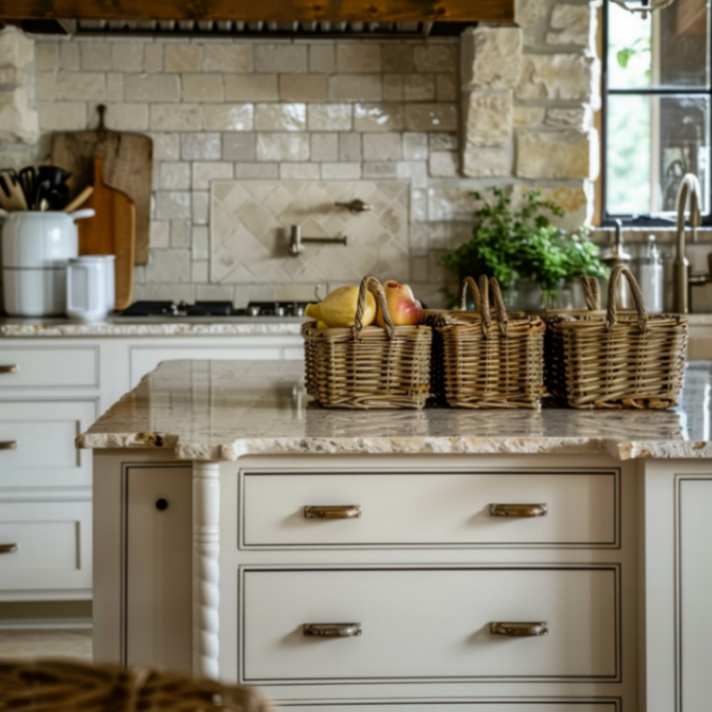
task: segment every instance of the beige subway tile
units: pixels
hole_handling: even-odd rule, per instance
[[[358,133],[339,133],[339,149],[338,160],[345,162],[359,162],[362,158],[362,134]]]
[[[241,161],[254,162],[256,159],[256,135],[252,132],[231,132],[223,134],[222,147],[222,159],[228,161]]]
[[[416,70],[420,72],[456,72],[458,59],[458,46],[447,44],[428,44],[414,47],[414,58]]]
[[[190,282],[191,277],[190,270],[190,252],[186,249],[151,249],[149,260],[146,270],[146,281],[152,283],[181,283]]]
[[[56,71],[59,66],[59,46],[57,41],[35,41],[35,66],[37,71]]]
[[[342,73],[381,72],[381,46],[377,44],[367,43],[341,43],[337,44],[337,72]]]
[[[60,57],[59,62],[59,68],[64,71],[78,71],[80,67],[79,45],[70,41],[62,41],[59,46],[59,53]]]
[[[221,131],[249,131],[253,129],[254,123],[254,110],[252,104],[242,103],[235,104],[213,105],[206,105],[202,106],[203,127],[208,130]]]
[[[153,140],[153,157],[155,161],[171,160],[176,161],[180,158],[180,137],[178,134],[166,133],[153,133],[151,136]]]
[[[143,48],[144,58],[144,70],[150,73],[154,73],[163,71],[163,44],[159,42],[154,43],[146,43]]]
[[[160,220],[191,219],[191,193],[187,191],[157,191],[155,195],[156,204],[155,211],[156,218]]]
[[[61,71],[57,73],[55,95],[58,100],[89,101],[106,101],[106,74],[96,72],[69,72]]]
[[[279,178],[279,164],[274,162],[270,163],[266,162],[262,163],[236,162],[234,168],[234,177],[237,179],[275,179]]]
[[[193,190],[208,190],[210,187],[210,182],[214,180],[225,179],[229,179],[233,177],[233,164],[230,162],[193,162],[193,173],[192,186]]]
[[[373,161],[363,163],[362,170],[363,178],[378,179],[389,179],[397,177],[397,163],[393,161]]]
[[[143,47],[146,42],[142,41],[120,41],[111,43],[112,70],[127,73],[128,72],[141,72],[144,68],[144,56]]]
[[[111,73],[107,75],[107,100],[110,102],[120,102],[124,100],[124,74],[120,73]]]
[[[209,255],[209,235],[207,227],[197,226],[192,227],[192,256],[194,260],[208,259]]]
[[[458,175],[459,161],[457,152],[453,151],[440,151],[430,153],[429,158],[429,172],[432,177],[454,177]]]
[[[180,83],[178,75],[168,74],[143,74],[126,74],[124,85],[125,96],[127,101],[164,102],[176,102],[180,100]]]
[[[323,101],[328,99],[328,79],[325,75],[319,74],[305,74],[293,75],[280,75],[279,80],[279,96],[282,101]]]
[[[257,158],[261,161],[307,161],[309,157],[309,135],[305,133],[258,133],[257,138]]]
[[[403,152],[405,160],[425,160],[428,155],[428,137],[426,133],[412,132],[405,132],[403,135]]]
[[[399,73],[406,73],[415,71],[414,54],[414,45],[394,42],[389,42],[382,45],[382,66],[384,72]]]
[[[335,45],[332,43],[320,43],[309,44],[309,71],[319,73],[332,73],[336,71],[336,60]]]
[[[166,221],[156,221],[152,220],[150,223],[149,234],[149,246],[152,248],[164,248],[169,246],[170,242],[170,222]]]
[[[56,72],[37,72],[35,75],[35,87],[36,97],[38,101],[46,102],[55,100],[57,96],[57,87]]]
[[[368,101],[379,100],[383,97],[383,84],[381,74],[340,74],[329,77],[329,98],[336,100]]]
[[[115,103],[107,103],[107,122],[111,129],[123,131],[146,131],[149,127],[149,112],[148,105],[144,103],[119,102]]]
[[[354,105],[354,128],[358,131],[389,131],[402,129],[404,124],[403,105],[394,103],[371,104],[363,103],[358,103]]]
[[[41,130],[50,131],[75,130],[82,130],[86,128],[87,120],[87,110],[85,102],[72,102],[58,101],[42,102],[38,102],[39,126]]]
[[[293,73],[306,72],[308,63],[307,58],[308,45],[299,44],[260,44],[254,46],[254,63],[255,71],[259,73]]]
[[[384,101],[402,101],[404,98],[404,75],[398,74],[383,74],[383,97]]]
[[[429,101],[435,99],[435,80],[434,75],[423,73],[409,74],[404,76],[404,97],[406,101]]]
[[[202,46],[197,44],[190,44],[186,42],[174,43],[164,45],[164,65],[165,71],[181,73],[188,72],[197,72],[201,70]]]
[[[426,104],[412,103],[405,106],[405,121],[406,129],[418,131],[452,131],[457,130],[457,110],[455,105],[445,103],[435,104]]]
[[[225,100],[230,101],[264,101],[277,100],[279,96],[276,74],[236,74],[234,75],[225,75],[224,79],[225,89]]]
[[[193,225],[205,225],[208,223],[209,207],[209,192],[205,191],[192,191],[191,196],[192,215]]]
[[[209,264],[207,260],[202,261],[196,261],[192,262],[192,282],[197,284],[201,283],[205,283],[209,281],[208,268]]]
[[[428,135],[429,151],[439,151],[456,150],[458,147],[458,133],[444,133],[432,133]]]
[[[307,107],[308,121],[309,130],[316,131],[336,131],[350,130],[352,126],[352,108],[350,104],[312,104]]]
[[[436,75],[436,99],[439,101],[455,101],[457,98],[457,94],[456,75],[449,73],[440,73]]]
[[[356,163],[335,162],[337,163],[321,163],[321,175],[323,180],[353,180],[361,178],[361,163]]]
[[[339,160],[338,143],[338,138],[339,134],[335,133],[328,133],[316,132],[311,135],[311,161],[322,161],[335,162]]]
[[[266,103],[266,104],[255,104],[255,129],[262,131],[300,131],[306,129],[306,106],[302,103]]]
[[[186,162],[181,162],[168,161],[160,163],[160,168],[158,188],[162,190],[189,190],[191,186],[191,173],[190,164]]]
[[[107,42],[99,42],[93,43],[82,42],[80,46],[81,69],[85,71],[92,72],[108,71],[113,69],[112,56],[112,45]]]
[[[294,179],[295,180],[318,180],[320,177],[320,167],[318,163],[282,163],[280,166],[280,172],[279,177],[284,180]]]
[[[191,240],[191,222],[188,220],[173,220],[170,224],[170,241],[171,247],[182,248],[189,248]]]
[[[203,128],[202,121],[201,106],[197,104],[152,104],[150,107],[150,129],[160,131],[197,131]]]
[[[376,132],[363,135],[363,152],[364,160],[371,161],[394,161],[401,160],[403,156],[401,134],[394,132]]]
[[[195,133],[184,133],[180,135],[180,151],[181,157],[184,161],[207,160],[219,160],[221,156],[221,134],[217,132],[197,132]]]
[[[242,73],[251,72],[253,68],[252,51],[252,45],[248,44],[238,44],[232,43],[218,44],[206,43],[204,50],[202,69],[209,72]]]
[[[184,74],[181,76],[182,92],[182,97],[184,101],[213,101],[220,102],[224,100],[223,74],[210,74],[203,72],[203,73]]]

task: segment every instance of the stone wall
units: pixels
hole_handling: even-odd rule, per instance
[[[591,216],[597,142],[591,123],[597,68],[592,54],[595,8],[588,0],[518,0],[517,15],[521,28],[476,27],[460,38],[392,41],[247,41],[135,39],[74,39],[36,38],[34,79],[42,138],[31,150],[1,141],[0,161],[17,165],[46,154],[50,131],[83,129],[94,125],[96,104],[107,103],[110,128],[147,132],[155,142],[150,264],[137,270],[136,298],[232,299],[240,305],[249,299],[306,299],[335,285],[326,271],[318,282],[295,277],[281,284],[225,283],[211,277],[210,261],[209,189],[215,179],[409,180],[410,258],[383,269],[383,274],[411,281],[419,295],[431,304],[438,304],[447,277],[440,264],[441,252],[469,237],[473,190],[489,185],[514,183],[516,192],[536,185],[569,210],[566,222],[575,227]]]
[[[34,95],[34,45],[31,40],[13,27],[8,27],[0,32],[0,145],[21,143],[32,144],[38,140],[38,119]]]

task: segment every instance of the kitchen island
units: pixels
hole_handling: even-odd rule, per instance
[[[172,361],[163,363],[78,438],[79,446],[94,449],[94,575],[95,653],[98,659],[176,667],[261,687],[281,706],[304,710],[411,710],[415,704],[425,712],[637,712],[702,711],[707,703],[705,666],[712,648],[707,598],[712,581],[712,521],[706,514],[712,507],[712,364],[689,366],[682,405],[673,411],[475,411],[436,409],[421,411],[329,411],[309,405],[301,383],[302,365],[296,362]]]

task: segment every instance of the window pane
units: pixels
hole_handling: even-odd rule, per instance
[[[608,82],[610,88],[622,89],[668,87],[686,87],[705,88],[709,80],[708,70],[709,34],[708,29],[709,15],[707,0],[677,0],[670,7],[647,15],[645,19],[629,12],[612,2],[608,2]]]
[[[606,161],[606,205],[608,214],[648,214],[674,211],[676,194],[681,177],[688,172],[696,174],[701,181],[703,212],[709,212],[708,200],[710,175],[709,164],[709,101],[707,97],[691,96],[651,96],[609,95],[608,100]]]

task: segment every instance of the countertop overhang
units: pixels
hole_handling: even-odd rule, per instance
[[[93,449],[144,448],[169,450],[180,460],[234,461],[247,454],[525,454],[606,454],[618,460],[692,458],[712,458],[712,362],[697,362],[688,366],[681,405],[669,411],[633,410],[581,410],[545,408],[540,411],[448,409],[360,411],[323,409],[310,403],[303,387],[303,363],[283,361],[204,361],[178,360],[163,362],[111,408],[88,430],[77,438],[77,447]]]

